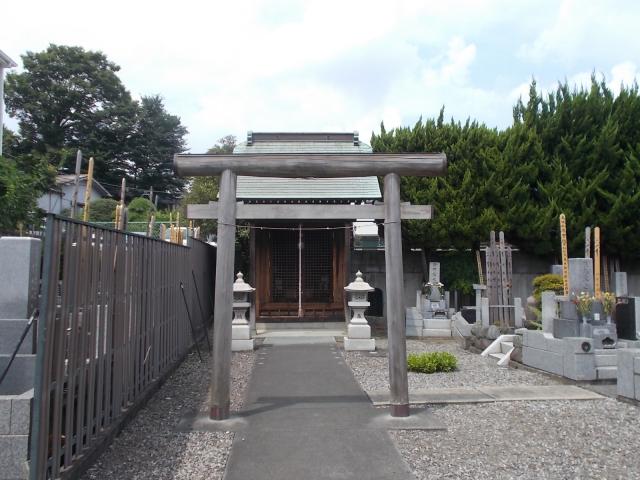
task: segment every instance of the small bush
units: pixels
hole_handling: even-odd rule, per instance
[[[563,294],[563,280],[561,275],[555,274],[544,274],[546,275],[541,275],[534,278],[533,283],[534,290],[533,295],[537,303],[541,301],[541,293],[548,290],[556,292],[556,294]]]
[[[132,200],[128,205],[128,221],[133,222],[140,221],[144,222],[148,222],[150,218],[151,213],[155,211],[155,205],[147,199],[142,197],[137,197]]]
[[[421,354],[413,353],[409,354],[407,359],[408,371],[423,373],[448,372],[453,371],[457,368],[457,358],[452,354],[448,352],[426,352]]]

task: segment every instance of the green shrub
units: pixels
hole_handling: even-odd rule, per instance
[[[556,292],[556,294],[563,294],[563,280],[561,275],[555,274],[544,274],[546,275],[541,275],[534,278],[533,283],[534,290],[533,295],[537,302],[541,302],[541,293],[548,290]]]
[[[155,211],[155,205],[147,199],[142,197],[137,197],[132,200],[128,205],[128,221],[132,222],[136,222],[140,221],[145,222],[149,221],[151,213]]]
[[[452,354],[448,352],[425,352],[423,353],[413,353],[409,354],[407,359],[408,371],[423,373],[448,372],[453,371],[457,368],[457,358]]]
[[[90,203],[89,216],[91,222],[113,222],[115,219],[115,213],[118,202],[111,198],[101,198]],[[77,210],[81,213],[77,216],[81,218],[82,208]]]

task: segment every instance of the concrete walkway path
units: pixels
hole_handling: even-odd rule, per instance
[[[526,385],[512,385],[508,386],[496,386],[428,389],[420,390],[410,390],[409,395],[410,404],[414,405],[427,404],[490,403],[497,402],[520,401],[580,400],[601,400],[605,397],[593,391],[572,385],[546,385],[542,386]],[[389,391],[366,391],[374,406],[383,406],[389,404]]]
[[[418,426],[402,426],[403,419],[391,419],[385,409],[375,409],[366,395],[360,388],[331,336],[319,337],[268,337],[258,352],[258,357],[250,383],[246,407],[239,415],[247,424],[236,432],[225,476],[225,480],[268,479],[389,479],[408,480],[414,478],[386,431],[391,428],[444,429],[443,425],[427,412],[418,413],[412,419]]]

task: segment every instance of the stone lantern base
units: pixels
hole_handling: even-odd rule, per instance
[[[344,347],[345,351],[375,351],[375,339],[371,338],[365,339],[354,338],[344,337]]]
[[[371,328],[366,320],[364,316],[364,310],[369,306],[369,302],[359,301],[348,302],[348,304],[354,311],[354,315],[348,326],[347,335],[344,339],[344,349],[347,351],[375,351],[375,339],[371,338]]]
[[[250,303],[246,302],[236,302],[233,304],[234,314],[234,319],[232,323],[232,338],[231,351],[250,351],[254,350],[255,342],[251,337],[250,332],[250,326],[245,317],[245,313],[250,306]]]

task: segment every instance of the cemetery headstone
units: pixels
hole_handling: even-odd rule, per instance
[[[576,295],[582,292],[586,292],[593,296],[594,292],[593,260],[590,258],[569,258],[569,283],[571,291],[570,293],[575,293]]]

